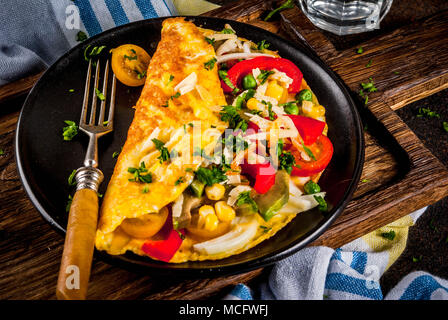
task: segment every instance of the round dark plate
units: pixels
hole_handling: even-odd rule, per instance
[[[222,19],[202,17],[187,17],[197,25],[216,30],[223,30],[225,23],[230,23],[239,36],[258,42],[264,39],[271,44],[270,49],[278,50],[282,57],[292,60],[302,71],[306,80],[317,96],[321,104],[326,107],[330,138],[335,150],[332,161],[321,178],[320,185],[327,195],[330,211],[323,214],[316,209],[301,213],[273,237],[248,251],[222,260],[169,264],[156,261],[129,253],[115,257],[99,252],[95,254],[110,262],[131,267],[145,267],[151,269],[151,273],[191,276],[239,273],[271,264],[299,250],[322,234],[341,212],[350,199],[357,185],[363,164],[364,146],[361,122],[355,106],[343,84],[320,60],[306,53],[293,44],[267,31],[250,25]],[[80,116],[87,65],[82,54],[87,45],[97,46],[106,45],[108,49],[127,43],[137,44],[153,54],[160,39],[162,18],[132,23],[109,30],[85,41],[68,52],[49,68],[31,90],[22,109],[16,134],[16,155],[19,174],[25,189],[31,200],[43,217],[58,231],[64,232],[67,221],[66,205],[69,194],[73,194],[73,190],[68,186],[67,179],[71,172],[82,165],[88,143],[87,136],[81,132],[71,141],[62,141],[62,129],[65,125],[64,120],[78,121]],[[124,144],[134,112],[133,108],[143,87],[131,88],[118,83],[117,88],[114,132],[99,139],[99,168],[104,172],[105,178],[99,192],[104,194],[116,161],[111,155]]]

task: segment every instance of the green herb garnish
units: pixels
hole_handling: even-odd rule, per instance
[[[184,182],[185,182],[184,177],[180,177],[175,181],[174,185],[176,186]]]
[[[359,54],[362,54],[364,51],[362,46],[361,46],[357,49],[357,53]]]
[[[312,151],[310,150],[312,149],[310,149],[302,143],[302,145],[307,155],[315,161],[317,161],[317,160]]]
[[[228,77],[228,75],[227,71],[223,70],[219,70],[218,73],[219,77],[224,81],[226,85],[230,87],[233,91],[233,93],[238,93],[239,91],[239,89],[235,87],[235,86],[230,80]]]
[[[63,121],[69,126],[64,127],[63,130],[63,138],[65,141],[69,141],[73,139],[73,137],[77,135],[78,131],[78,127],[75,122],[68,120]]]
[[[365,65],[366,68],[371,67],[372,63],[372,59],[368,60],[370,61]]]
[[[134,178],[128,180],[132,182],[149,183],[153,182],[152,181],[152,177],[151,173],[144,174],[142,173],[148,172],[148,171],[145,165],[145,162],[141,162],[140,166],[139,168],[129,167],[128,168],[128,172],[134,175]]]
[[[223,181],[227,180],[227,176],[226,176],[224,171],[217,167],[213,166],[210,168],[200,167],[196,172],[196,178],[201,182],[209,186],[211,186],[216,183],[219,183]]]
[[[94,46],[90,52],[89,54],[88,51],[91,46],[92,45],[89,45],[85,48],[84,53],[84,57],[86,61],[89,61],[91,58],[96,56],[100,54],[106,46]]]
[[[293,156],[291,152],[287,151],[282,151],[279,157],[279,167],[284,170],[289,174],[291,174],[293,167],[295,167],[299,168],[295,161],[295,157]]]
[[[115,151],[114,153],[113,151],[112,158],[117,158],[119,154],[119,152]]]
[[[72,93],[76,90],[72,89],[67,90],[71,93]]]
[[[448,131],[448,122],[443,121],[442,124],[443,128],[447,133]]]
[[[145,76],[146,78],[146,71],[140,72],[138,70],[134,70],[137,74],[137,78],[140,79],[144,78]]]
[[[142,193],[148,193],[149,191],[149,186],[145,185],[142,190]]]
[[[417,262],[421,261],[423,257],[421,255],[418,257],[414,257],[412,258],[413,262]]]
[[[105,96],[103,94],[99,89],[95,88],[95,93],[98,98],[102,101],[106,100],[105,99]]]
[[[65,210],[67,211],[65,212],[69,212],[70,210],[70,209],[72,202],[73,198],[70,194],[68,197],[68,198]]]
[[[0,149],[0,155],[4,155],[4,150],[2,149]]]
[[[260,84],[264,84],[267,80],[269,76],[275,73],[274,71],[270,70],[260,70],[261,73],[257,76],[257,79],[260,80]]]
[[[226,28],[225,28],[220,32],[223,34],[235,34],[235,33],[232,29]]]
[[[287,0],[279,7],[275,9],[270,12],[269,13],[264,19],[264,21],[268,21],[272,16],[278,12],[279,12],[286,9],[290,9],[294,7],[294,1],[292,0]]]
[[[131,61],[133,60],[137,60],[138,56],[137,58],[137,55],[133,56],[129,56],[125,54],[124,57],[124,59],[127,59]]]
[[[68,185],[71,186],[75,186],[77,182],[75,181],[77,180],[74,180],[75,175],[77,170],[75,168],[69,176],[68,179]]]
[[[170,159],[170,154],[167,148],[165,147],[163,142],[159,140],[154,138],[152,140],[155,145],[156,149],[160,151],[160,156],[157,158],[161,161],[159,162],[162,163]]]
[[[270,43],[267,43],[266,40],[263,40],[261,41],[256,44],[256,48],[254,49],[262,51],[263,50],[267,49],[270,45]]]
[[[428,108],[419,108],[417,117],[423,117],[425,116],[429,118],[439,118],[441,117],[440,114],[437,113],[433,111]]]
[[[76,35],[76,41],[80,42],[84,41],[88,38],[86,34],[85,32],[84,34],[84,32],[80,30]]]
[[[205,37],[205,39],[209,44],[214,45],[215,40],[216,39],[212,38]]]
[[[217,61],[217,59],[216,58],[212,58],[212,59],[204,63],[204,66],[206,70],[212,70],[214,68],[215,64]]]
[[[236,203],[237,206],[241,206],[245,204],[249,204],[252,207],[252,211],[257,212],[258,210],[258,206],[256,202],[252,199],[250,195],[250,191],[244,191],[246,192],[241,192],[238,196]]]
[[[394,240],[394,239],[396,235],[395,231],[392,230],[388,232],[381,233],[381,236],[386,239],[391,240],[391,241]]]
[[[239,108],[238,110],[235,106],[228,105],[230,106],[223,106],[223,108],[220,113],[220,117],[222,121],[225,121],[229,123],[229,127],[235,130],[240,129],[244,132],[246,131],[248,126],[248,122],[242,118],[238,112]]]
[[[273,228],[270,227],[268,227],[266,226],[260,225],[260,227],[263,231],[263,233],[266,233]]]

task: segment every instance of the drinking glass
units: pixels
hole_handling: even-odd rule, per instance
[[[364,32],[379,29],[380,22],[388,12],[392,4],[393,0],[297,0],[302,10],[312,23],[318,27],[338,35],[344,35]]]

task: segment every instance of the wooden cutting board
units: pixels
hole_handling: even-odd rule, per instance
[[[356,101],[366,127],[365,165],[360,183],[353,199],[342,214],[325,233],[312,244],[329,246],[335,248],[448,195],[448,171],[425,147],[394,111],[412,102],[448,87],[448,5],[440,0],[427,1],[423,9],[421,0],[415,1],[414,8],[405,0],[396,0],[381,29],[371,33],[346,37],[337,37],[314,27],[298,8],[283,11],[274,22],[263,22],[262,18],[276,5],[273,1],[248,0],[235,2],[204,15],[232,19],[258,26],[286,38],[319,57],[336,72],[347,85]],[[53,299],[63,242],[63,238],[42,219],[24,193],[17,175],[13,149],[13,141],[18,115],[18,107],[23,101],[22,95],[28,92],[40,75],[34,75],[0,88],[0,148],[6,153],[0,156],[0,265],[0,299]],[[205,299],[237,283],[255,280],[264,273],[261,269],[234,276],[203,279],[154,278],[149,275],[131,272],[95,259],[89,291],[90,299]],[[366,82],[371,76],[379,91],[370,94],[367,106],[358,95],[361,82]],[[364,51],[361,55],[355,51],[360,45]],[[366,68],[370,60],[372,65]]]

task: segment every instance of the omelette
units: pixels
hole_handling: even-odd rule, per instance
[[[202,260],[220,259],[246,251],[277,233],[300,212],[316,207],[323,211],[328,210],[325,195],[318,184],[318,179],[330,161],[333,151],[332,144],[326,136],[328,128],[325,119],[325,110],[307,84],[299,68],[289,60],[282,58],[264,40],[258,43],[239,37],[229,24],[219,31],[204,29],[182,18],[170,18],[163,21],[160,41],[146,71],[146,78],[125,143],[119,156],[102,203],[96,237],[96,248],[112,255],[120,255],[128,251],[157,260],[173,263]]]

